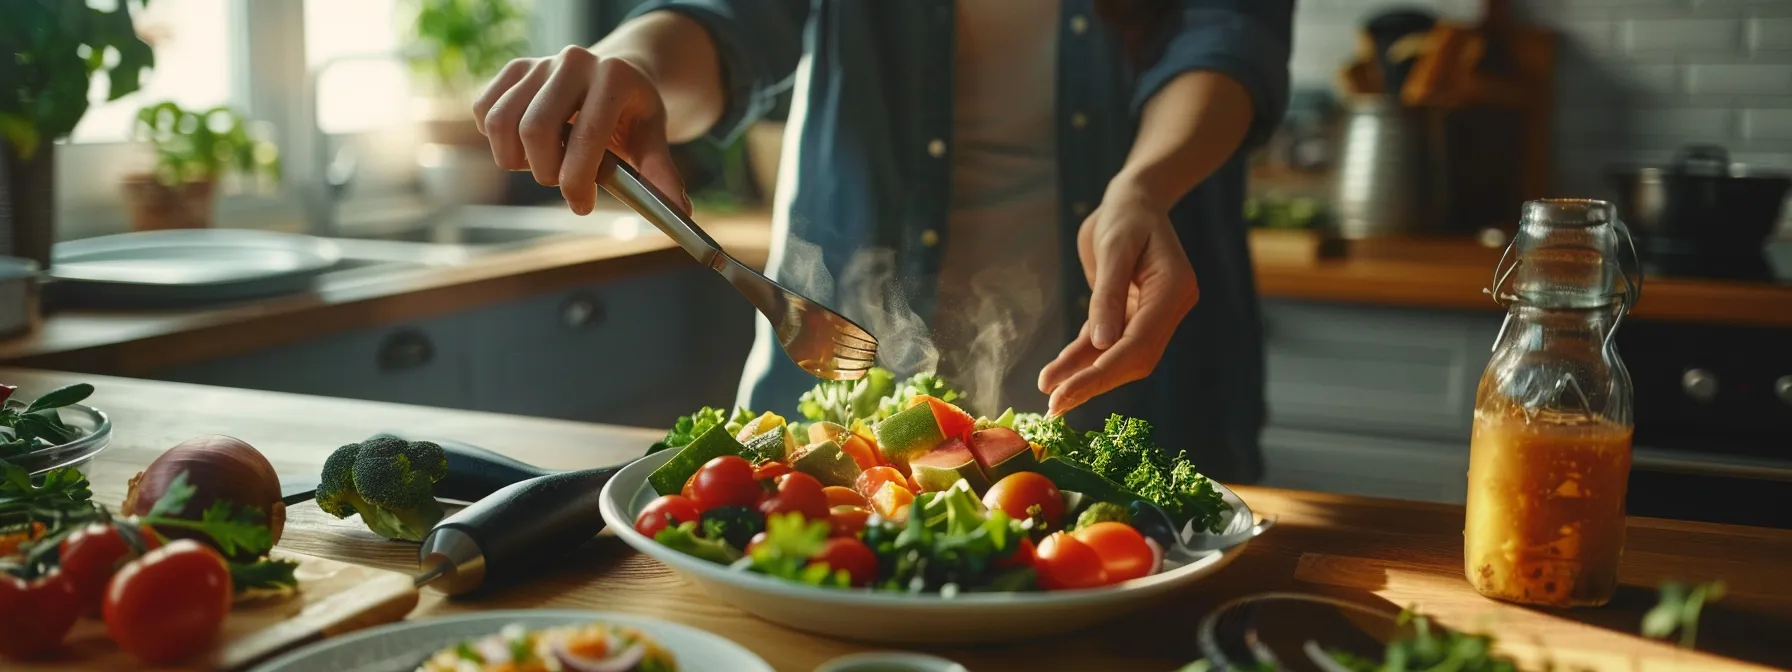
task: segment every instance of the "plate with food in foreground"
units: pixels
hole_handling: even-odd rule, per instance
[[[609,672],[676,672],[694,670],[727,670],[743,672],[771,672],[772,668],[755,654],[723,637],[684,625],[627,614],[578,610],[506,610],[424,619],[377,627],[328,640],[286,655],[256,668],[256,672],[298,672],[306,670],[354,670],[368,672],[579,672],[590,670]]]
[[[1075,631],[1151,604],[1229,564],[1243,544],[1267,528],[1234,492],[1198,473],[1184,455],[1155,444],[1148,421],[1115,416],[1094,431],[1075,431],[1062,419],[1007,411],[995,418],[976,418],[962,408],[963,395],[930,373],[899,381],[887,371],[875,369],[858,381],[823,382],[799,400],[800,417],[709,408],[679,419],[666,438],[608,482],[599,501],[607,526],[631,546],[676,570],[714,595],[762,618],[801,630],[865,641],[933,645],[1013,641]]]

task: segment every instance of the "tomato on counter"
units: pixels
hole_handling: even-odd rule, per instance
[[[95,616],[100,614],[106,587],[112,577],[121,566],[145,552],[160,547],[160,540],[151,528],[142,524],[135,525],[136,537],[128,542],[119,530],[119,525],[134,525],[123,520],[109,523],[93,523],[75,531],[61,541],[58,548],[59,565],[64,576],[78,591],[82,615]],[[140,549],[133,546],[132,541],[142,545]]]
[[[178,661],[200,650],[216,637],[232,604],[233,590],[230,572],[223,558],[210,547],[181,538],[126,565],[114,575],[106,590],[103,612],[109,635],[123,650],[149,664],[162,664]]]
[[[28,581],[0,572],[0,656],[11,658],[29,658],[58,648],[81,614],[80,594],[74,583],[59,571],[53,569],[48,575]]]

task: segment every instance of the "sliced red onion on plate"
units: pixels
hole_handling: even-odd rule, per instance
[[[646,652],[645,644],[636,642],[620,653],[600,660],[579,656],[568,651],[563,643],[557,642],[552,646],[552,651],[557,660],[567,669],[576,672],[629,672],[644,659]]]

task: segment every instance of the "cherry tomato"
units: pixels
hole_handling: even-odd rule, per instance
[[[882,517],[898,522],[907,521],[914,496],[913,492],[903,485],[893,482],[889,482],[882,485],[871,501],[872,510]]]
[[[870,514],[867,508],[860,506],[835,506],[830,509],[831,536],[848,537],[857,537],[866,527]]]
[[[782,462],[772,461],[768,461],[754,468],[754,480],[773,480],[785,474],[792,473],[793,470],[786,464]]]
[[[225,560],[211,548],[183,538],[151,552],[123,567],[112,579],[105,595],[104,618],[110,637],[126,652],[149,664],[170,663],[189,656],[215,639],[231,606],[233,588]]]
[[[699,520],[701,514],[696,503],[688,498],[677,495],[665,495],[657,498],[641,511],[634,524],[635,530],[645,536],[652,538],[662,529],[685,522],[694,522]]]
[[[1101,558],[1092,548],[1068,533],[1060,532],[1047,536],[1036,548],[1034,564],[1040,587],[1049,590],[1056,590],[1098,587],[1110,582]]]
[[[864,470],[856,480],[854,489],[862,496],[868,500],[874,497],[884,483],[894,483],[906,487],[910,486],[908,480],[900,471],[886,465]]]
[[[910,407],[919,403],[927,403],[942,431],[943,436],[950,438],[956,437],[968,441],[970,433],[974,430],[975,420],[967,412],[947,402],[928,395],[919,395],[911,402]]]
[[[878,565],[876,555],[864,543],[854,538],[836,537],[828,540],[819,552],[811,558],[812,562],[826,563],[832,570],[843,570],[848,573],[850,586],[859,587],[868,586],[876,577]]]
[[[680,495],[688,499],[692,499],[694,502],[694,487],[696,476],[695,471],[686,481],[681,490]]]
[[[844,442],[839,444],[841,451],[853,459],[860,470],[868,470],[881,465],[876,449],[873,443],[865,438],[862,434],[850,433]]]
[[[993,485],[984,495],[983,502],[986,507],[1003,511],[1012,518],[1019,520],[1030,517],[1029,509],[1034,506],[1039,507],[1047,529],[1058,529],[1063,513],[1063,500],[1060,491],[1050,479],[1035,472],[1016,472],[1005,477]]]
[[[0,656],[8,658],[29,658],[55,649],[60,646],[80,615],[80,593],[75,584],[58,570],[52,570],[49,574],[29,582],[0,572]]]
[[[81,610],[83,615],[96,616],[100,614],[106,586],[112,576],[123,564],[138,557],[140,551],[125,540],[118,529],[117,525],[135,525],[138,539],[143,551],[153,550],[162,544],[149,526],[120,521],[115,523],[93,523],[71,533],[59,545],[59,565],[65,578],[73,584],[80,595]]]
[[[801,472],[793,472],[779,477],[776,481],[777,492],[759,503],[759,510],[768,517],[791,512],[799,512],[808,520],[827,520],[829,516],[828,500],[819,481],[813,477]]]
[[[1019,540],[1019,545],[1011,554],[995,562],[994,567],[1005,569],[1030,565],[1035,563],[1036,547],[1030,538],[1022,536]]]
[[[757,533],[751,537],[745,548],[743,549],[746,554],[751,555],[754,549],[763,543],[767,538],[767,533],[762,531]]]
[[[1111,582],[1119,582],[1146,576],[1152,571],[1155,558],[1143,535],[1129,525],[1118,522],[1109,521],[1097,523],[1079,529],[1073,534],[1077,539],[1094,550],[1101,560]]]
[[[692,498],[700,512],[723,506],[753,506],[758,500],[762,490],[754,476],[754,469],[748,461],[738,456],[724,455],[709,460],[696,472]]]
[[[868,505],[868,499],[849,488],[838,486],[827,486],[823,490],[830,507],[841,506],[854,506],[863,507]]]

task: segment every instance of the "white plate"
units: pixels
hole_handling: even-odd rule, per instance
[[[383,672],[411,672],[430,654],[459,641],[495,633],[507,625],[515,623],[531,629],[598,622],[636,627],[656,640],[673,655],[680,670],[698,671],[725,670],[732,672],[774,672],[772,668],[755,654],[727,639],[696,628],[635,615],[583,610],[515,610],[485,612],[409,621],[377,627],[326,640],[275,659],[256,668],[253,672],[305,672],[328,671]]]
[[[1062,591],[959,594],[953,598],[812,587],[763,575],[738,571],[670,549],[633,530],[634,516],[658,495],[647,483],[648,475],[677,452],[664,451],[636,460],[608,481],[599,499],[606,526],[634,548],[673,568],[712,594],[762,618],[789,627],[830,636],[879,643],[943,645],[1004,642],[1039,638],[1080,630],[1150,605],[1218,570],[1239,554],[1243,545],[1155,575],[1100,588]],[[1225,500],[1234,507],[1225,520],[1225,533],[1242,532],[1254,523],[1249,508],[1232,491],[1216,483]]]

